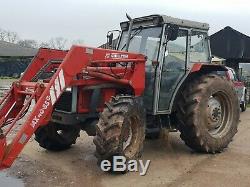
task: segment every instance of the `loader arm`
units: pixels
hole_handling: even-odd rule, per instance
[[[73,86],[95,85],[110,82],[127,85],[133,88],[135,95],[141,95],[144,90],[145,64],[145,57],[142,55],[123,52],[85,47],[74,46],[68,51],[64,51],[45,49],[40,49],[37,56],[33,60],[20,80],[20,81],[13,83],[12,87],[5,97],[0,102],[0,169],[9,168],[38,127],[47,124],[50,119],[53,107],[65,89],[65,88]],[[14,137],[10,137],[10,132],[16,128],[19,119],[23,118],[33,101],[35,101],[35,105],[24,120]],[[38,79],[40,71],[52,71],[53,75],[42,82]],[[125,66],[119,67],[113,65],[121,62],[126,63],[132,63],[129,67]],[[114,72],[118,75],[123,76],[114,76]]]

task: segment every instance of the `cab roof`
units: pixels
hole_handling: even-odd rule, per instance
[[[157,14],[153,14],[155,15],[151,15],[142,17],[134,18],[134,24],[139,23],[143,24],[144,22],[148,24],[151,22],[151,25],[162,24],[172,24],[180,26],[180,27],[191,28],[199,29],[204,30],[209,30],[209,24],[205,23],[204,23],[193,21],[183,19],[175,18],[170,16]],[[121,25],[122,27],[122,24],[127,23],[128,25],[129,21],[125,21],[127,22],[122,22]]]

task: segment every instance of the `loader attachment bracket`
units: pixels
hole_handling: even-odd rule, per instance
[[[14,83],[8,93],[0,102],[0,128],[1,132],[0,137],[0,169],[10,167],[20,152],[36,130],[38,128],[47,124],[51,119],[54,106],[59,99],[66,88],[74,86],[92,86],[109,83],[114,83],[120,85],[126,85],[133,88],[135,95],[141,95],[144,89],[145,79],[145,56],[126,52],[101,49],[77,46],[73,46],[70,51],[66,51],[46,49],[40,49],[38,53],[29,66],[20,80]],[[42,81],[40,76],[43,72],[52,73],[51,77],[47,77]],[[125,63],[128,65],[120,67],[113,64]],[[14,137],[10,134],[15,128]],[[113,96],[109,94],[106,100]],[[33,103],[34,106],[29,110]],[[50,63],[55,61],[58,63]]]

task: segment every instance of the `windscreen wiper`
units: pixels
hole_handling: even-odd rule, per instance
[[[129,40],[130,40],[129,44],[131,41],[132,39],[142,31],[143,27],[142,26],[136,29],[134,34],[131,36]],[[120,50],[123,50],[127,45],[127,44],[126,42]]]

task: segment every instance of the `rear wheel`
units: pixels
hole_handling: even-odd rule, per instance
[[[179,98],[178,109],[179,129],[181,133],[181,137],[189,147],[197,151],[211,153],[221,152],[231,142],[234,135],[236,134],[239,121],[239,113],[238,98],[232,85],[226,80],[215,75],[210,74],[199,77],[194,81],[190,81]]]
[[[57,124],[58,123],[48,122],[50,123],[45,126],[40,127],[36,130],[35,135],[35,139],[39,144],[42,147],[48,150],[55,151],[60,151],[65,150],[70,148],[72,144],[75,144],[76,142],[77,137],[79,137],[80,129],[74,126]]]
[[[117,96],[112,98],[110,102],[106,103],[106,107],[104,109],[96,126],[96,135],[93,141],[96,146],[96,156],[98,160],[98,165],[103,160],[113,161],[113,156],[124,156],[127,160],[134,159],[138,159],[141,155],[143,147],[143,143],[145,138],[145,123],[143,110],[140,104],[131,96]]]

